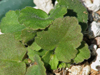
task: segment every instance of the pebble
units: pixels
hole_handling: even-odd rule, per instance
[[[99,71],[100,69],[97,67],[100,66],[100,49],[99,47],[96,51],[97,55],[96,59],[91,63],[91,68],[97,71]]]
[[[52,0],[33,0],[33,1],[36,5],[36,7],[34,7],[40,9],[44,11],[48,14],[50,11],[50,10],[54,8],[52,2]]]

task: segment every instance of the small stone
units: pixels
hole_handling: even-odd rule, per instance
[[[91,69],[89,65],[87,65],[83,68],[82,73],[81,75],[89,75],[91,71]]]
[[[71,69],[67,70],[69,71],[69,74],[67,75],[78,75],[82,69],[81,65],[76,65],[78,66],[72,66]]]
[[[97,71],[93,69],[91,69],[91,71],[90,75],[97,75],[98,71]]]
[[[94,21],[93,21],[89,27],[88,30],[88,35],[90,39],[93,38],[98,37],[96,36],[100,36],[100,23],[98,23]]]
[[[95,12],[99,10],[100,6],[100,0],[81,0],[85,6],[89,11],[91,11]]]
[[[98,66],[100,66],[100,49],[99,47],[96,51],[97,55],[96,59],[94,59],[96,60],[91,63],[91,68],[97,71],[98,71],[97,65]]]
[[[44,11],[48,14],[49,13],[52,8],[53,10],[53,5],[51,0],[33,0],[36,5],[38,9],[40,9]]]
[[[1,32],[1,28],[0,31],[0,35],[4,33]]]
[[[55,75],[61,75],[61,73],[55,73]]]
[[[96,44],[92,44],[89,46],[90,52],[91,50],[91,55],[94,56],[96,56],[97,45]]]
[[[100,48],[100,37],[96,37],[95,39],[96,41],[96,45],[97,43],[98,48]]]

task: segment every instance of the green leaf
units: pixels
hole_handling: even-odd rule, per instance
[[[0,26],[1,31],[4,33],[12,33],[20,31],[25,28],[25,26],[20,24],[19,25],[18,19],[19,11],[18,10],[16,11],[10,11],[6,13],[6,15],[2,20]]]
[[[28,49],[28,55],[31,60],[34,61],[33,58],[35,54],[36,54],[42,57],[44,55],[46,55],[44,54],[48,51],[47,50],[43,50],[35,51],[29,48]]]
[[[66,11],[69,12],[65,15],[77,17],[78,20],[80,25],[81,25],[82,29],[83,32],[87,27],[87,22],[88,18],[87,9],[83,6],[81,2],[76,0],[59,0],[59,4],[61,5],[65,5],[63,6],[67,7],[68,10]]]
[[[34,29],[29,29],[27,28],[23,30],[22,29],[21,39],[22,37],[22,42],[23,44],[27,44],[30,40],[33,40],[36,35],[36,31],[32,30]]]
[[[66,63],[62,63],[64,62],[60,63],[58,67],[61,68],[65,68],[66,67]]]
[[[17,31],[19,32],[14,32],[13,34],[15,37],[15,39],[21,41],[22,40],[21,35],[21,31]]]
[[[78,48],[79,51],[77,55],[74,60],[75,63],[79,63],[84,61],[85,60],[90,58],[90,49],[89,51],[88,46],[84,41],[80,44],[82,45]]]
[[[35,54],[34,59],[36,63],[36,65],[34,65],[28,68],[26,74],[24,75],[46,75],[46,69],[44,68],[44,64],[43,63],[38,55],[36,55]]]
[[[66,17],[64,18],[59,18],[55,20],[48,30],[49,31],[45,31],[39,32],[37,34],[36,40],[35,38],[37,44],[43,49],[47,50],[51,50],[55,49],[55,51],[57,58],[61,61],[70,62],[71,59],[75,58],[77,52],[76,48],[80,45],[80,41],[81,42],[83,37],[81,32],[81,28],[79,24],[78,23],[77,19],[74,17]]]
[[[57,55],[53,54],[53,51],[47,51],[43,57],[42,58],[43,61],[45,66],[47,67],[45,68],[53,69],[57,69],[57,68],[59,61],[56,56]]]
[[[43,61],[45,66],[48,67],[49,67],[50,70],[50,64],[49,66],[50,58],[50,57],[53,53],[53,51],[47,51],[43,57],[42,58]]]
[[[50,60],[49,64],[50,64],[52,70],[57,69],[58,63],[59,61],[55,55],[54,54],[50,56]]]
[[[5,13],[9,11],[10,10],[14,10],[21,9],[27,6],[32,6],[32,7],[36,5],[33,3],[33,0],[4,0],[0,1],[0,22],[3,16],[4,18]]]
[[[22,60],[26,53],[26,50],[21,43],[15,40],[13,35],[11,34],[3,34],[1,35],[0,36],[0,75],[24,75],[26,70],[26,66],[25,63],[22,62]]]
[[[0,59],[0,75],[25,75],[26,69],[26,64],[22,62],[18,62],[14,61],[4,60]]]
[[[69,41],[65,43],[66,42],[63,42],[67,40],[63,40],[58,46],[55,51],[56,57],[57,55],[58,60],[66,62],[71,62],[71,59],[75,58],[75,57],[77,53],[77,51],[71,43],[70,41],[69,43]]]
[[[45,27],[47,27],[52,21],[52,19],[49,19],[47,13],[39,9],[36,9],[31,7],[27,7],[23,9],[22,9],[20,13],[19,20],[20,23],[25,25],[25,26],[29,28],[33,28],[34,30],[41,29],[45,29]]]
[[[59,43],[63,42],[64,43],[68,44],[66,43],[68,42],[74,46],[74,48],[76,48],[80,45],[80,41],[81,42],[83,37],[81,31],[81,29],[76,18],[74,17],[66,17],[64,18],[59,18],[54,21],[52,25],[51,23],[51,25],[48,30],[49,31],[45,31],[39,32],[37,33],[37,37],[35,39],[37,44],[42,48],[46,50],[52,50],[56,47],[58,47]],[[81,37],[78,37],[79,36]],[[64,42],[63,41],[64,39]]]
[[[63,6],[61,6],[57,4],[54,9],[53,8],[50,12],[50,17],[55,19],[58,18],[63,18],[63,17],[67,12],[67,8]]]
[[[34,50],[37,51],[38,51],[42,48],[35,42],[33,42],[31,46],[28,47],[28,49]]]

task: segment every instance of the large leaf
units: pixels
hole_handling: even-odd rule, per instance
[[[59,61],[56,56],[57,55],[52,54],[50,57],[50,59],[49,63],[51,67],[52,71],[54,69],[58,69],[57,68]]]
[[[35,29],[33,30],[40,29],[45,29],[45,27],[47,27],[52,21],[52,19],[49,19],[47,13],[39,9],[36,9],[31,7],[27,7],[23,9],[22,9],[20,13],[19,20],[20,23],[25,25],[27,27]]]
[[[84,61],[85,60],[90,58],[90,50],[88,49],[88,45],[83,41],[81,45],[78,49],[79,51],[77,55],[74,60],[75,63],[79,63]]]
[[[19,23],[18,21],[19,11],[10,11],[8,12],[7,12],[5,17],[2,19],[1,23],[0,28],[3,33],[12,33],[20,31],[25,28],[25,26],[20,24]]]
[[[22,62],[22,60],[25,54],[26,54],[26,49],[22,46],[24,45],[19,44],[21,43],[15,40],[13,35],[9,34],[3,34],[1,35],[0,36],[0,75],[24,75],[26,70],[26,66],[25,63]]]
[[[32,7],[36,5],[34,3],[33,5],[33,0],[4,0],[0,1],[0,22],[2,18],[5,14],[7,12],[10,10],[22,9],[23,8],[27,6],[32,6]]]
[[[63,6],[61,6],[57,4],[54,8],[54,10],[53,8],[50,12],[50,17],[55,19],[58,18],[63,18],[63,17],[67,12],[67,8]]]
[[[77,52],[76,48],[80,45],[80,41],[81,42],[83,37],[81,32],[81,28],[79,24],[78,23],[77,19],[74,17],[66,17],[64,18],[59,18],[55,20],[48,30],[49,31],[45,31],[39,32],[37,33],[36,42],[40,47],[46,50],[51,50],[55,49],[55,51],[57,58],[61,61],[70,62],[71,59],[75,57]]]
[[[26,69],[26,64],[23,62],[14,61],[4,60],[0,59],[0,75],[25,75]]]
[[[46,69],[44,68],[44,64],[43,63],[38,55],[36,55],[32,58],[34,58],[36,65],[34,65],[28,68],[26,74],[24,75],[46,75]]]
[[[88,16],[86,8],[85,8],[79,0],[59,0],[59,4],[61,5],[65,5],[63,6],[67,7],[68,10],[66,11],[69,12],[65,15],[72,16],[78,17],[77,18],[82,27],[83,31],[86,29],[87,25],[85,24],[87,24]]]

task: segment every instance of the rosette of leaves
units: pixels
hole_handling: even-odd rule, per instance
[[[80,57],[78,56],[82,56],[80,55],[85,54],[81,57],[83,60],[77,62],[77,63],[81,62],[85,59],[88,59],[90,56],[90,51],[88,50],[88,46],[81,47],[81,49],[79,50],[77,49],[81,44],[83,36],[81,32],[81,28],[79,24],[78,25],[78,20],[74,17],[67,17],[63,18],[59,18],[54,21],[50,26],[48,29],[48,31],[44,31],[40,32],[37,33],[37,37],[35,38],[36,42],[42,49],[49,50],[54,50],[54,51],[52,54],[52,52],[45,53],[47,54],[43,56],[43,58],[44,62],[49,63],[51,63],[50,59],[49,61],[50,57],[50,56],[56,60],[62,61],[65,62],[70,63],[73,58],[73,61],[76,56]],[[87,54],[84,53],[87,52]],[[82,53],[81,51],[82,49]],[[52,55],[53,53],[54,55]],[[78,52],[78,55],[77,54]]]

